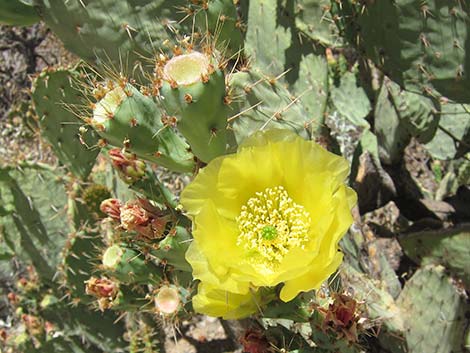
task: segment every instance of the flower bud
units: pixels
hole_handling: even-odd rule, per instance
[[[351,297],[345,294],[334,293],[333,295],[334,301],[329,305],[327,309],[321,308],[318,310],[324,315],[323,328],[325,330],[332,330],[337,332],[340,336],[344,336],[348,341],[355,342],[357,341],[357,326],[359,318],[357,307],[357,302]]]
[[[123,229],[137,232],[140,238],[143,238],[148,240],[159,239],[164,237],[167,225],[171,220],[171,216],[165,214],[159,209],[154,206],[146,199],[140,198],[136,200],[128,202],[120,209],[121,214],[120,215],[121,225]]]
[[[124,229],[129,230],[133,230],[139,226],[146,226],[149,222],[149,215],[147,211],[139,205],[135,203],[127,203],[121,207],[120,212],[121,210],[121,224]]]
[[[131,184],[137,181],[142,178],[145,174],[146,166],[143,161],[138,159],[136,155],[119,148],[116,148],[109,151],[109,155],[111,159],[113,165],[116,169],[122,178],[126,183]]]
[[[95,277],[91,277],[88,281],[85,282],[86,286],[86,294],[95,296],[98,300],[99,307],[102,311],[111,307],[119,291],[119,285],[111,280],[103,277],[99,279]]]
[[[112,218],[113,219],[120,221],[121,215],[120,217],[121,210],[120,212],[121,206],[121,202],[117,199],[111,198],[105,200],[101,202],[100,206],[100,210],[108,216]]]

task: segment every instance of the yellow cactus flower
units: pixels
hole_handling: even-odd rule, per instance
[[[200,280],[198,293],[193,300],[194,310],[213,316],[222,316],[226,318],[239,318],[256,312],[259,305],[258,288],[275,286],[284,283],[280,292],[280,299],[286,302],[291,300],[301,292],[318,288],[338,267],[343,259],[337,244],[352,223],[351,208],[356,204],[356,193],[343,183],[350,170],[346,160],[325,150],[313,142],[304,140],[294,133],[284,130],[271,130],[264,132],[258,132],[244,142],[235,154],[219,157],[210,162],[182,192],[181,203],[193,220],[193,240],[185,256],[193,269],[193,277]]]

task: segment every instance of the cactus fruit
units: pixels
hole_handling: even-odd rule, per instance
[[[193,51],[189,53],[177,56],[161,64],[157,64],[157,74],[160,80],[159,88],[161,97],[161,102],[165,109],[168,117],[176,117],[178,129],[187,140],[193,153],[204,162],[208,162],[217,156],[225,154],[227,142],[227,120],[228,110],[224,101],[225,95],[225,80],[223,72],[215,66],[217,66],[209,55]]]
[[[83,179],[87,178],[99,152],[97,145],[98,139],[95,133],[87,131],[85,127],[79,130],[81,123],[73,111],[77,111],[83,103],[84,96],[78,87],[83,71],[80,67],[69,69],[48,69],[43,71],[33,80],[32,89],[32,95],[42,134],[51,145],[59,160],[74,174]]]
[[[176,134],[172,127],[163,123],[162,119],[164,115],[152,98],[143,94],[129,84],[120,85],[110,84],[102,92],[96,93],[100,99],[95,105],[93,115],[89,122],[106,141],[115,146],[124,146],[141,158],[158,164],[171,170],[182,172],[191,172],[194,166],[192,155],[186,151],[188,146],[180,136]]]

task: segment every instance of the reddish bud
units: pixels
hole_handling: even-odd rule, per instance
[[[144,162],[138,159],[136,155],[133,153],[128,152],[123,149],[116,148],[109,151],[109,155],[111,159],[112,164],[116,169],[122,178],[126,183],[131,184],[137,181],[142,178],[145,174],[146,166]]]
[[[121,202],[117,199],[110,198],[105,200],[101,202],[100,206],[100,210],[108,216],[112,218],[113,219],[120,221],[121,215],[120,217],[121,210],[120,212],[121,206]]]
[[[99,307],[102,311],[111,307],[119,291],[119,285],[111,280],[103,277],[101,278],[92,277],[87,281],[85,282],[86,286],[86,294],[95,296],[98,300]]]
[[[323,328],[325,330],[332,330],[337,332],[340,336],[344,336],[348,340],[352,342],[357,342],[357,325],[359,320],[359,316],[357,308],[358,304],[353,298],[345,294],[333,293],[334,302],[329,305],[328,309],[320,308],[319,311],[324,315]]]
[[[241,337],[240,341],[243,346],[243,351],[247,353],[268,353],[272,352],[271,346],[270,346],[269,342],[266,337],[261,331],[257,330],[250,329],[245,332],[244,337]]]

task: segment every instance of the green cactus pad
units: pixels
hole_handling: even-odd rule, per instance
[[[68,230],[67,218],[64,216],[67,199],[60,171],[52,168],[38,165],[25,166],[16,168],[0,168],[0,202],[5,212],[0,218],[0,224],[3,229],[2,233],[9,245],[13,248],[16,255],[27,262],[32,262],[42,280],[49,284],[53,279],[60,260],[60,252],[65,243]],[[55,191],[51,199],[51,190]]]
[[[80,232],[70,234],[68,241],[62,253],[62,264],[61,269],[63,273],[65,287],[68,291],[71,299],[78,299],[85,304],[90,303],[92,299],[85,291],[85,281],[89,279],[92,275],[96,275],[99,262],[100,248],[103,247],[103,237],[95,232],[81,230]]]
[[[230,129],[234,130],[236,142],[240,143],[245,137],[262,128],[279,128],[290,129],[307,137],[318,134],[322,130],[328,95],[328,72],[326,60],[320,47],[298,30],[296,24],[307,30],[306,24],[302,27],[303,21],[308,19],[302,15],[309,5],[304,7],[305,2],[290,3],[285,1],[256,0],[241,4],[242,12],[247,12],[247,30],[245,38],[245,53],[250,57],[250,71],[244,70],[234,74],[229,79],[229,91],[234,98],[231,107]]]
[[[232,115],[229,119],[229,128],[234,132],[237,144],[241,143],[246,137],[259,130],[276,128],[289,129],[305,137],[309,137],[315,123],[310,117],[301,104],[300,105],[290,93],[279,81],[271,83],[267,77],[255,72],[239,72],[231,75],[229,84],[232,97],[242,97],[238,99],[234,99],[230,106],[232,110]]]
[[[86,352],[121,352],[127,345],[123,337],[125,331],[124,322],[118,322],[118,315],[110,311],[103,313],[97,312],[82,304],[71,305],[56,298],[56,300],[49,301],[51,305],[41,308],[41,314],[43,318],[55,324],[65,333],[67,338],[73,335],[79,346],[86,349]],[[41,350],[41,352],[50,352]]]
[[[258,98],[263,100],[263,104],[275,108],[282,101],[295,101],[295,105],[303,109],[295,109],[293,102],[289,105],[291,112],[301,110],[306,122],[306,129],[312,134],[318,135],[324,127],[324,117],[328,95],[328,71],[323,48],[319,46],[317,40],[327,40],[325,29],[326,22],[320,23],[316,9],[319,2],[298,0],[295,4],[287,1],[251,0],[248,5],[247,30],[245,41],[245,52],[250,58],[251,74],[255,77],[260,76],[271,82],[274,93],[279,92],[280,99],[276,94],[258,92]],[[293,128],[289,122],[285,122],[284,128]],[[280,85],[291,86],[291,92]],[[282,114],[286,115],[287,108],[283,107]],[[242,104],[245,108],[249,108],[250,104]],[[321,34],[316,30],[322,27]],[[285,94],[290,100],[284,99]]]
[[[112,303],[111,309],[113,310],[127,312],[135,312],[143,310],[147,306],[149,305],[149,301],[146,297],[149,292],[142,286],[138,286],[134,284],[130,286],[125,286],[121,285],[119,288],[119,292],[117,296]]]
[[[164,41],[169,38],[172,28],[180,28],[179,22],[186,14],[177,10],[187,4],[187,0],[145,0],[137,2],[129,0],[114,1],[110,0],[91,1],[87,2],[75,0],[65,2],[61,0],[33,0],[46,24],[59,36],[66,48],[88,62],[101,65],[114,72],[135,73],[148,72],[152,71],[152,65],[146,65],[147,59],[152,57],[158,51],[154,48],[161,48]],[[187,25],[191,27],[192,21],[186,21]],[[190,32],[190,27],[186,27],[186,32]]]
[[[470,150],[470,104],[446,103],[440,104],[440,118],[437,130],[432,140],[427,143],[426,147],[430,154],[436,159],[447,160],[462,156]]]
[[[408,352],[413,353],[427,352],[432,353],[457,352],[461,351],[466,324],[465,313],[469,308],[459,290],[445,273],[443,267],[429,266],[418,270],[406,284],[396,303],[401,307],[406,330],[405,334],[408,347]]]
[[[206,2],[205,6],[195,6],[195,22],[204,35],[208,31],[215,42],[215,47],[219,50],[225,53],[226,56],[235,56],[243,47],[243,35],[240,22],[238,18],[236,5],[233,0],[210,0]]]
[[[34,79],[32,87],[32,96],[36,111],[39,117],[39,123],[42,134],[51,145],[60,162],[64,164],[74,174],[83,179],[87,178],[100,150],[96,146],[98,138],[91,130],[80,137],[79,128],[82,124],[73,111],[77,111],[83,105],[84,95],[77,86],[82,74],[79,68],[69,70],[65,69],[45,70]]]
[[[414,261],[423,266],[431,264],[439,264],[445,267],[463,280],[467,287],[470,287],[470,226],[462,226],[454,229],[439,231],[426,231],[403,235],[400,239],[400,243],[405,253]]]
[[[0,0],[0,24],[12,25],[17,26],[29,26],[41,20],[37,13],[33,6],[26,0]]]
[[[365,91],[358,83],[355,73],[347,72],[341,77],[338,85],[332,85],[331,90],[331,99],[336,109],[356,126],[369,127],[369,123],[365,120],[371,109],[371,104]]]
[[[421,95],[401,90],[397,84],[385,79],[383,83],[378,97],[378,101],[375,108],[375,132],[378,138],[380,153],[383,161],[390,164],[400,161],[403,156],[403,152],[413,135],[421,142],[427,142],[434,136],[439,122],[439,116],[432,100]]]
[[[329,11],[330,5],[330,1],[326,0],[298,0],[296,5],[295,22],[298,29],[314,40],[319,42],[324,45],[330,46],[336,44],[338,39],[338,30]]]
[[[382,1],[359,2],[350,0],[332,2],[334,15],[340,29],[344,31],[350,42],[358,47],[359,51],[369,58],[397,83],[418,93],[437,91],[442,95],[458,102],[470,102],[470,50],[468,45],[470,34],[470,7],[468,3],[455,0],[446,1],[430,0],[424,2],[417,0]]]
[[[102,267],[107,273],[120,281],[127,284],[146,283],[159,283],[163,276],[163,269],[144,259],[142,254],[135,250],[119,245],[113,245],[104,251],[102,259]]]
[[[251,0],[248,5],[247,33],[245,39],[245,52],[251,57],[253,65],[257,68],[279,74],[288,69],[286,62],[286,52],[292,43],[292,32],[280,25],[277,21],[280,10],[278,2],[267,0]]]
[[[164,114],[156,104],[153,99],[140,93],[134,86],[128,85],[124,88],[117,87],[107,93],[105,97],[96,104],[91,123],[102,137],[112,145],[120,147],[124,144],[130,151],[136,153],[140,157],[158,164],[171,170],[182,172],[188,172],[192,171],[194,164],[192,156],[187,150],[188,146],[184,140],[175,132],[171,126],[165,126],[161,120]]]
[[[210,58],[203,54],[197,52],[193,52],[188,54],[177,56],[167,62],[164,68],[164,81],[160,91],[162,103],[168,116],[176,116],[178,129],[188,141],[194,154],[204,162],[208,162],[214,158],[225,153],[227,141],[227,133],[226,129],[228,110],[224,102],[225,92],[225,80],[223,72],[219,70],[212,72]]]
[[[167,236],[157,244],[159,245],[151,250],[151,254],[159,259],[163,262],[175,267],[175,269],[188,272],[192,272],[191,267],[185,259],[185,254],[189,246],[191,240],[191,236],[187,229],[181,226],[176,226],[174,233]]]

